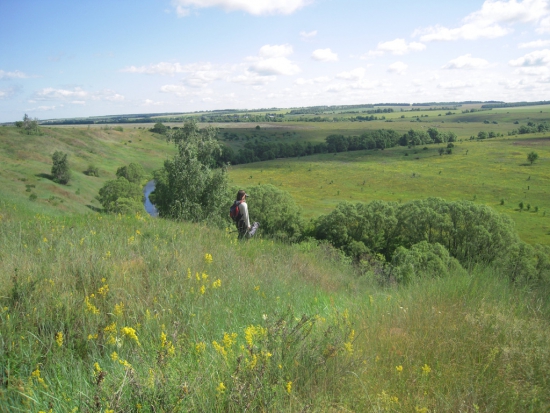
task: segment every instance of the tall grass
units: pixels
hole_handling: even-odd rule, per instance
[[[0,411],[106,412],[149,411],[431,411],[544,411],[550,409],[549,382],[550,355],[549,310],[538,292],[518,291],[488,269],[475,269],[472,274],[425,281],[405,287],[379,286],[357,273],[330,248],[308,244],[291,246],[260,239],[237,243],[235,234],[197,225],[180,224],[142,216],[108,216],[96,214],[66,218],[25,215],[20,208],[0,201],[0,360]]]

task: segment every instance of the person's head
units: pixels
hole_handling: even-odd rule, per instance
[[[243,190],[239,190],[237,193],[236,201],[240,201],[246,198],[247,195],[245,191]]]

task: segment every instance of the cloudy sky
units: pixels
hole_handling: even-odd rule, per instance
[[[40,119],[117,114],[192,111],[233,108],[255,108],[367,103],[480,100],[529,101],[550,99],[550,0],[422,1],[394,0],[387,2],[359,0],[83,0],[0,0],[0,122],[20,120],[25,112]]]

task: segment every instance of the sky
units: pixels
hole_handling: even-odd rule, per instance
[[[0,0],[0,123],[21,120],[25,114],[41,120],[63,118],[142,113],[185,112],[224,109],[249,109],[393,102],[415,103],[475,100],[527,101],[550,100],[550,0],[423,1],[397,0],[386,2],[362,0],[82,0]]]

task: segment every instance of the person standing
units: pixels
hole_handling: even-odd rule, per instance
[[[238,203],[240,217],[237,222],[238,238],[243,240],[246,236],[251,227],[250,222],[248,208],[246,201],[246,199],[248,196],[244,190],[239,190],[237,194],[236,201],[234,202]]]

